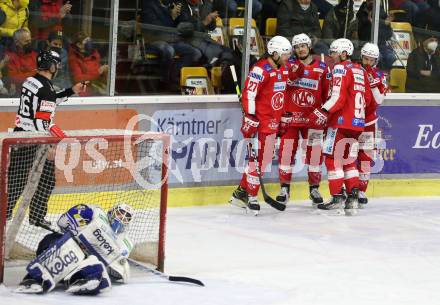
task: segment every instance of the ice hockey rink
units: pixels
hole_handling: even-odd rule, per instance
[[[69,296],[60,289],[45,295],[21,295],[13,292],[13,282],[19,280],[20,275],[8,271],[7,286],[0,286],[0,304],[17,305],[23,304],[44,305],[56,304],[71,305],[101,304],[210,305],[283,305],[292,304],[309,305],[412,304],[440,304],[440,197],[420,197],[416,198],[400,198],[374,199],[355,217],[321,215],[306,202],[291,202],[285,212],[279,212],[265,205],[257,218],[236,207],[224,205],[168,209],[167,223],[165,268],[168,274],[189,276],[202,280],[207,287],[171,283],[159,277],[134,270],[131,282],[126,285],[115,285],[110,292],[94,297],[83,297]]]

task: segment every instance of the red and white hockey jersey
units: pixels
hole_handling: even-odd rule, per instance
[[[363,131],[365,124],[365,109],[371,105],[372,99],[372,95],[367,73],[361,65],[350,61],[345,61],[334,66],[332,73],[331,95],[327,102],[321,107],[329,112],[328,127],[335,128],[341,128],[358,131]]]
[[[289,78],[289,71],[287,66],[282,66],[278,69],[273,69],[266,57],[258,61],[252,68],[247,77],[245,83],[242,96],[243,109],[245,113],[256,116],[260,123],[258,128],[258,132],[265,133],[275,133],[277,132],[280,119],[284,112],[285,96],[287,81]]]
[[[367,69],[368,78],[372,88],[371,91],[372,91],[373,101],[366,110],[365,126],[368,126],[373,124],[377,121],[378,117],[376,112],[378,107],[382,104],[387,90],[387,86],[386,75],[376,67],[375,68]]]
[[[329,89],[331,78],[331,72],[325,63],[315,59],[309,65],[305,65],[302,77],[296,79],[292,81],[288,81],[286,107],[286,112],[291,112],[293,120],[290,126],[305,127],[308,125],[308,116],[316,108],[320,108],[326,101],[329,96]],[[294,59],[290,59],[288,65],[298,64],[298,60]]]

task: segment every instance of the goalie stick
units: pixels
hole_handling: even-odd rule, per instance
[[[257,159],[256,153],[253,147],[251,141],[248,144],[248,150],[250,159],[256,164],[256,170],[258,178],[260,183],[261,189],[263,195],[264,201],[272,207],[280,211],[284,211],[286,209],[286,205],[282,204],[271,197],[266,191],[265,186],[263,182],[260,166]],[[234,65],[231,65],[230,68],[234,83],[236,91],[240,104],[243,108],[240,88],[238,84],[237,76]],[[242,107],[243,114],[245,112]]]
[[[136,267],[141,270],[149,272],[166,279],[172,282],[182,282],[194,284],[200,286],[205,286],[203,282],[197,279],[192,278],[183,276],[175,276],[166,274],[147,265],[141,263],[127,257],[127,261],[132,265]],[[51,232],[60,234],[60,232],[56,230],[49,226],[42,223],[37,223],[36,226],[38,226]]]

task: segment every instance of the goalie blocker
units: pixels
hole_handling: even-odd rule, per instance
[[[56,233],[49,234],[40,242],[37,257],[26,268],[28,273],[17,290],[22,293],[39,293],[48,292],[55,288],[57,284],[63,281],[69,293],[94,295],[110,289],[111,285],[110,277],[115,280],[120,280],[125,283],[128,279],[130,274],[127,258],[132,248],[132,244],[124,234],[115,234],[112,228],[117,221],[124,225],[128,225],[132,214],[126,210],[119,209],[120,206],[130,209],[127,205],[119,205],[109,211],[108,216],[98,207],[91,208],[85,205],[79,205],[72,208],[60,217],[58,224],[62,230],[66,231],[63,235]],[[113,218],[118,214],[120,218]],[[121,230],[121,225],[116,226]],[[113,212],[117,209],[118,213]]]

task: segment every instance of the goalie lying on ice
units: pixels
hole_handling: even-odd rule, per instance
[[[52,291],[57,284],[63,282],[68,293],[81,294],[95,295],[111,288],[111,279],[125,283],[128,279],[130,272],[127,260],[133,245],[125,233],[127,227],[132,220],[133,214],[132,208],[126,204],[117,204],[106,213],[99,207],[80,204],[71,208],[59,218],[57,223],[62,233],[55,232],[44,237],[38,245],[37,256],[26,268],[27,274],[16,291],[23,293],[42,293]]]

